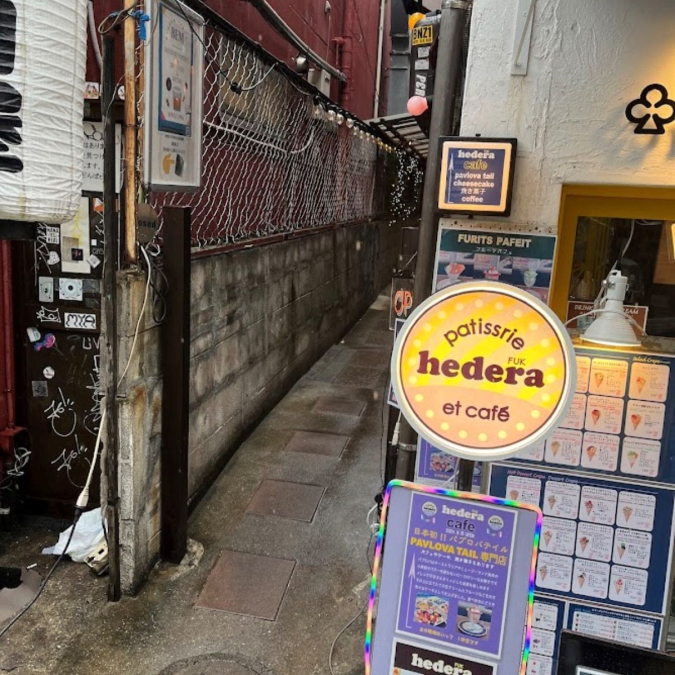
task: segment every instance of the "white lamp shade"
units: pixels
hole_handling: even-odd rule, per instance
[[[623,311],[618,311],[605,309],[599,311],[597,316],[593,322],[585,332],[582,339],[586,341],[609,346],[630,347],[637,347],[641,344],[637,337],[629,320],[626,316]]]
[[[597,310],[595,319],[582,336],[583,340],[603,345],[623,347],[637,347],[641,344],[634,331],[630,319],[625,315],[623,302],[626,294],[628,281],[619,271],[611,271],[606,281],[607,291],[607,297],[604,307]]]

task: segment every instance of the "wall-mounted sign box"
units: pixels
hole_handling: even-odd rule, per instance
[[[408,318],[397,339],[392,357],[392,383],[402,414],[419,435],[437,448],[466,459],[481,461],[494,461],[511,457],[537,445],[549,436],[565,418],[572,402],[577,377],[573,346],[566,331],[552,311],[533,296],[518,288],[491,281],[475,281],[446,288],[427,299]]]
[[[457,214],[476,214],[500,216],[510,216],[517,144],[517,139],[505,139],[466,137],[446,137],[440,139],[441,170],[438,193],[438,209],[443,212],[449,212]]]

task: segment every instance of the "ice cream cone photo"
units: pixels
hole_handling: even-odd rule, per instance
[[[509,491],[509,498],[514,501],[518,500],[519,494],[520,494],[518,490],[513,489]]]
[[[634,511],[635,510],[631,507],[625,506],[622,510],[624,517],[627,523],[629,521]]]
[[[582,573],[578,575],[577,580],[578,586],[582,589],[584,585],[586,580],[586,573]]]
[[[552,441],[551,445],[551,449],[554,456],[558,456],[557,455],[560,449],[561,445],[559,441]]]
[[[629,451],[627,454],[628,461],[631,468],[633,468],[639,456],[638,452],[634,451]]]
[[[540,567],[539,571],[540,577],[542,581],[545,580],[548,573],[548,568],[545,564],[544,566]]]
[[[646,385],[647,381],[644,377],[640,376],[636,378],[636,384],[638,392],[638,393],[642,393],[643,390],[645,385]]]
[[[583,536],[579,541],[582,552],[585,552],[586,548],[590,541],[586,536]]]
[[[622,558],[626,551],[626,544],[622,542],[617,548],[617,552],[619,556],[620,560]]]
[[[588,516],[589,515],[590,515],[594,507],[594,503],[590,500],[587,500],[584,505]]]
[[[551,532],[552,531],[548,530],[544,532],[543,537],[545,542],[548,547],[553,536]]]
[[[585,451],[588,458],[591,463],[597,452],[597,448],[594,446],[588,446]]]
[[[591,412],[591,415],[594,425],[597,425],[601,417],[601,411],[597,409],[593,409]]]
[[[621,579],[617,579],[614,584],[615,590],[618,596],[619,593],[620,594],[624,586],[624,581]]]
[[[604,381],[605,377],[603,373],[595,373],[595,379],[596,387],[599,388],[601,387]]]
[[[635,431],[639,427],[642,421],[642,416],[638,414],[632,414],[630,417],[633,428]]]
[[[553,509],[557,501],[557,497],[556,499],[555,495],[550,495],[547,500],[550,508]]]

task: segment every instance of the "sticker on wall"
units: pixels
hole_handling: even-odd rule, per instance
[[[93,269],[97,268],[101,262],[99,258],[95,255],[93,254],[88,258],[88,262],[92,268]]]
[[[660,84],[651,84],[644,88],[639,97],[628,104],[625,114],[628,120],[635,125],[634,133],[638,135],[665,135],[665,125],[675,122],[675,101],[669,98],[668,88]]]
[[[91,330],[97,330],[97,318],[95,314],[74,313],[66,312],[64,316],[64,327],[68,329]]]
[[[51,277],[39,277],[39,284],[38,288],[39,294],[39,301],[43,303],[52,303],[54,300],[54,279]]]
[[[34,351],[38,352],[44,349],[49,349],[53,348],[56,344],[56,338],[53,333],[49,333],[45,335],[44,339],[35,342],[34,347]]]
[[[49,253],[47,262],[49,266],[52,266],[57,264],[60,262],[60,258],[58,253],[54,251],[50,251]]]
[[[62,321],[59,308],[52,308],[41,306],[36,313],[36,318],[38,322],[43,323],[52,323],[61,324]]]
[[[83,282],[81,279],[61,278],[59,281],[59,295],[61,300],[83,301]]]
[[[79,211],[72,221],[61,225],[61,249],[62,271],[66,273],[87,274],[92,270],[87,260],[90,254],[90,232],[89,209],[89,198],[82,198]]]
[[[46,244],[58,245],[60,241],[60,228],[57,226],[45,226],[44,235]]]
[[[53,379],[55,375],[55,372],[53,368],[48,366],[43,370],[43,374],[46,379],[49,380]]]
[[[41,335],[40,331],[36,328],[31,327],[27,329],[27,334],[30,342],[33,343],[37,342],[41,339]]]
[[[45,381],[32,381],[32,391],[33,397],[44,397],[44,398],[48,397],[48,383]]]

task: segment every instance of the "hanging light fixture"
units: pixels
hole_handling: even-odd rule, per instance
[[[607,296],[603,306],[595,311],[595,319],[582,336],[582,340],[600,345],[622,347],[637,347],[642,344],[637,338],[630,320],[625,313],[623,303],[627,292],[628,279],[618,271],[612,271],[603,283]]]

